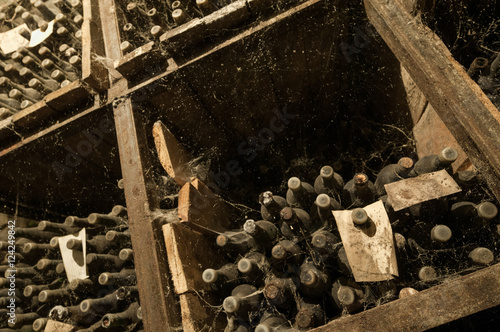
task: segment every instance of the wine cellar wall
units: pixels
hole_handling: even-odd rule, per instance
[[[0,4],[0,268],[0,331],[281,331],[378,330],[444,331],[490,329],[499,323],[500,173],[499,58],[496,41],[485,35],[475,52],[447,44],[455,32],[451,26],[437,24],[440,8],[419,0],[405,2],[373,0],[351,2],[315,0],[278,1],[260,0],[210,1],[40,0],[7,0]],[[489,16],[465,2],[476,27],[492,24]],[[495,0],[487,5],[492,10],[500,5]]]

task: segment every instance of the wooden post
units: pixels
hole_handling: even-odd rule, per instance
[[[477,169],[482,173],[494,195],[500,199],[500,138],[500,113],[472,79],[467,74],[465,70],[453,57],[440,38],[416,18],[411,15],[401,0],[364,0],[365,6],[368,17],[371,22],[402,64],[453,135],[461,145],[463,149]]]
[[[146,128],[141,116],[134,113],[130,98],[116,99],[113,104],[123,177],[125,185],[125,195],[129,218],[129,226],[135,258],[135,267],[138,280],[139,292],[141,303],[145,304],[142,308],[145,330],[151,332],[172,330],[181,326],[181,319],[180,310],[175,299],[167,261],[164,239],[160,225],[154,223],[152,212],[159,204],[155,190],[156,186],[149,171],[151,167],[151,156],[147,146],[147,134],[151,129]]]

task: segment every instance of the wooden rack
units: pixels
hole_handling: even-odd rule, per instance
[[[161,170],[154,148],[151,132],[154,122],[162,120],[182,144],[196,151],[218,147],[220,152],[220,164],[224,165],[237,151],[234,144],[269,123],[275,115],[272,111],[285,109],[302,121],[313,113],[309,110],[330,109],[335,113],[343,88],[342,75],[350,66],[339,47],[346,24],[341,1],[308,0],[268,10],[273,0],[241,0],[202,19],[197,19],[166,33],[159,42],[147,44],[122,57],[113,0],[84,0],[84,41],[82,79],[48,96],[41,102],[0,123],[0,197],[7,212],[15,209],[17,199],[26,210],[59,215],[106,211],[124,196],[115,188],[117,179],[123,178],[145,329],[150,332],[171,330],[198,331],[213,324],[218,331],[224,321],[216,320],[197,294],[204,255],[195,249],[210,247],[210,232],[189,213],[191,195],[218,200],[197,181],[190,183],[178,211],[159,211],[158,187],[154,175]],[[369,20],[447,127],[476,168],[484,175],[491,191],[500,200],[500,117],[498,111],[452,56],[441,40],[427,27],[417,20],[399,0],[364,0]],[[495,265],[412,296],[348,317],[336,320],[314,331],[322,331],[349,326],[349,330],[373,329],[418,331],[427,329],[500,305],[498,277],[500,265]],[[71,161],[71,151],[91,140],[84,133],[99,130],[103,135],[90,154],[76,153],[79,158]],[[395,102],[405,101],[402,83],[384,77],[387,94],[393,94]],[[400,71],[397,61],[390,61],[387,71]],[[213,39],[207,38],[220,29],[226,31]],[[381,113],[387,104],[382,101],[376,111]],[[387,53],[386,46],[374,42],[370,47],[381,47]],[[339,97],[324,97],[337,90]],[[52,202],[49,206],[44,200],[49,193]],[[217,306],[210,294],[205,300]],[[410,109],[407,105],[405,111],[410,119]]]

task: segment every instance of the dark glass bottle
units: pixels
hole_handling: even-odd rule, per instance
[[[40,302],[45,303],[69,303],[70,300],[75,297],[74,293],[68,288],[62,288],[58,289],[54,289],[44,290],[39,293],[38,298]]]
[[[313,187],[309,183],[303,182],[297,177],[293,177],[288,180],[288,189],[286,195],[286,199],[289,204],[294,207],[300,208],[305,210],[309,210],[312,204],[316,198],[316,194]]]
[[[431,283],[431,282],[435,282],[438,277],[438,273],[437,272],[433,267],[429,266],[424,266],[418,270],[418,277],[421,281]]]
[[[295,324],[301,329],[310,329],[325,324],[325,313],[323,309],[320,304],[308,300],[302,299],[300,303],[298,312],[295,317]]]
[[[228,255],[232,256],[243,255],[250,251],[250,250],[258,248],[258,246],[254,238],[244,231],[239,231],[235,232],[229,231],[221,234],[217,237],[216,242],[217,246],[223,248]]]
[[[48,221],[40,221],[37,228],[42,231],[46,231],[57,232],[64,234],[71,234],[79,232],[81,229],[81,227],[71,227],[64,224],[56,223]]]
[[[316,260],[328,266],[332,265],[332,259],[336,257],[337,253],[342,246],[342,244],[338,236],[324,229],[321,229],[313,233],[311,240],[312,247]]]
[[[248,279],[253,284],[257,284],[261,283],[266,274],[270,267],[268,262],[266,256],[258,252],[253,251],[247,254],[243,258],[238,261],[237,267],[240,273]]]
[[[450,147],[446,147],[437,155],[431,155],[425,156],[419,159],[415,164],[413,169],[412,176],[439,171],[440,170],[445,169],[453,163],[458,157],[458,153],[455,149]]]
[[[331,294],[335,304],[340,311],[346,310],[350,313],[360,310],[364,305],[366,301],[366,297],[364,292],[360,285],[354,281],[343,277],[341,277],[334,282],[332,287]]]
[[[498,213],[498,208],[493,203],[487,202],[483,202],[479,204],[475,204],[471,202],[463,201],[464,202],[459,202],[452,205],[448,217],[449,224],[454,226],[454,228],[460,228],[464,232],[470,231],[471,229],[483,226],[488,223],[488,221],[496,217]]]
[[[272,265],[273,267],[282,269],[287,267],[287,265],[292,265],[299,266],[303,260],[304,253],[300,246],[296,243],[289,240],[281,240],[278,244],[274,246],[271,253],[273,258],[274,263]]]
[[[130,326],[135,323],[139,322],[139,318],[137,316],[137,310],[139,307],[139,302],[135,302],[130,304],[128,308],[124,311],[119,313],[109,313],[103,316],[102,321],[101,319],[102,326],[106,328]]]
[[[104,254],[97,254],[91,253],[86,256],[87,263],[90,267],[97,268],[104,270],[114,270],[122,268],[126,263],[125,261],[121,260],[118,256],[114,255]]]
[[[118,298],[118,290],[115,291],[100,298],[94,299],[89,299],[83,300],[80,304],[80,310],[85,313],[97,313],[97,314],[105,312],[117,311],[120,310],[125,302],[123,299]]]
[[[274,195],[269,191],[259,194],[259,202],[261,205],[261,214],[263,219],[269,221],[276,223],[280,220],[280,213],[282,209],[289,206],[289,205],[286,199],[280,196]]]
[[[378,196],[386,195],[385,185],[391,183],[410,177],[413,174],[411,173],[414,164],[412,158],[404,157],[399,160],[397,164],[392,164],[388,165],[381,169],[378,175],[374,184],[376,191]]]
[[[203,281],[210,284],[214,290],[228,290],[226,289],[238,284],[240,280],[239,272],[235,264],[228,263],[224,265],[219,269],[207,269],[203,271],[202,276]]]
[[[100,317],[96,314],[91,312],[84,313],[80,310],[80,306],[76,305],[72,306],[67,306],[57,305],[51,309],[48,315],[49,318],[57,321],[74,323],[72,324],[77,325],[82,325],[86,326],[92,324]]]
[[[267,280],[263,291],[264,295],[267,300],[269,304],[279,309],[288,310],[294,308],[296,304],[295,301],[297,289],[297,286],[292,278],[282,278],[272,277],[268,280]]]
[[[58,233],[46,231],[42,231],[36,228],[22,228],[18,227],[20,228],[16,228],[16,236],[19,237],[24,237],[32,240],[36,242],[40,242],[42,243],[46,241],[50,241],[50,239],[56,236],[57,236],[61,235]]]
[[[131,285],[135,284],[137,279],[136,274],[134,269],[123,269],[119,272],[114,273],[108,272],[101,273],[98,279],[100,285]]]
[[[422,222],[418,222],[408,233],[408,238],[413,240],[421,247],[427,250],[436,249],[440,249],[451,246],[452,230],[448,226],[440,224],[436,225],[430,223]]]
[[[95,213],[91,213],[87,218],[89,223],[93,225],[100,225],[112,227],[121,225],[126,223],[126,220],[121,217],[119,217],[112,215],[108,215]]]
[[[305,211],[301,209],[295,208],[287,207],[281,210],[281,216],[283,223],[281,226],[281,228],[283,235],[288,236],[284,231],[287,225],[293,236],[302,239],[308,236],[313,232],[318,229],[321,225],[315,224],[311,221],[309,214]]]
[[[314,185],[314,189],[317,195],[326,194],[332,197],[338,197],[342,192],[344,185],[344,181],[342,177],[334,171],[334,169],[330,166],[325,166],[320,169],[320,174],[315,180]]]
[[[19,314],[19,313],[15,315],[15,319],[12,323],[9,319],[8,326],[11,328],[16,330],[20,328],[25,325],[31,324],[37,319],[41,317],[38,314],[33,312],[34,313],[27,313]]]
[[[250,235],[255,241],[267,250],[270,250],[274,244],[278,241],[279,231],[277,227],[272,223],[268,221],[264,220],[256,221],[250,219],[245,222],[243,227],[244,231]]]
[[[494,259],[495,258],[493,253],[490,249],[482,247],[478,247],[476,248],[470,252],[468,256],[471,262],[476,265],[488,265],[492,263],[493,263]]]
[[[296,331],[290,325],[288,320],[285,316],[278,313],[272,313],[265,312],[263,315],[259,323],[255,328],[255,332],[289,332]]]
[[[306,258],[306,259],[301,266],[299,271],[300,275],[300,280],[301,284],[299,289],[301,293],[309,297],[316,298],[320,298],[324,296],[330,286],[330,279],[329,275],[317,267],[313,262],[311,258]]]
[[[349,208],[363,207],[372,203],[375,201],[376,194],[376,190],[374,184],[369,180],[367,175],[363,173],[357,173],[352,180],[348,181],[344,187],[343,194],[344,202],[342,202],[342,205]]]
[[[321,194],[317,196],[317,197],[311,208],[311,212],[310,215],[311,219],[320,221],[322,223],[322,227],[326,229],[336,228],[336,224],[335,219],[333,216],[332,211],[337,210],[343,210],[339,202],[333,198],[325,194]]]
[[[224,299],[223,304],[223,308],[226,313],[234,315],[242,319],[246,320],[251,316],[251,312],[256,312],[261,308],[262,296],[260,292],[257,292],[257,288],[255,286],[247,284],[243,284],[234,288],[230,296]]]

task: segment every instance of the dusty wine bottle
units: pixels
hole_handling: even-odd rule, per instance
[[[262,296],[255,286],[247,284],[243,284],[234,288],[230,296],[224,299],[223,304],[223,308],[225,312],[229,314],[234,315],[242,319],[247,319],[252,315],[248,314],[259,310],[261,306],[261,298]]]
[[[342,177],[334,171],[334,169],[330,166],[325,166],[320,169],[320,174],[315,180],[314,185],[314,189],[317,195],[324,194],[334,197],[341,194],[344,186],[344,181]]]
[[[376,191],[374,184],[369,180],[367,175],[363,173],[357,173],[352,180],[348,181],[344,187],[343,192],[343,196],[345,204],[343,202],[343,205],[350,208],[363,207],[374,202],[375,201]]]
[[[100,274],[98,281],[102,285],[118,285],[122,286],[135,284],[137,279],[136,274],[134,269],[123,269],[119,272],[113,273],[107,272]]]
[[[240,255],[244,255],[252,249],[254,249],[258,247],[256,242],[254,238],[247,233],[243,231],[235,232],[228,231],[221,234],[217,237],[216,242],[217,246],[224,248],[227,254],[232,256],[242,254]]]
[[[335,220],[333,216],[332,211],[337,210],[341,210],[342,208],[339,202],[326,194],[321,194],[317,196],[317,197],[311,208],[311,214],[310,212],[311,219],[321,221],[322,223],[322,227],[326,229],[336,228]]]
[[[274,195],[270,191],[266,191],[259,195],[259,202],[261,205],[261,214],[263,219],[269,221],[277,223],[280,219],[280,213],[282,209],[289,206],[289,205],[286,199],[280,196]]]
[[[299,271],[300,279],[301,284],[299,289],[301,293],[309,297],[316,298],[324,296],[330,286],[330,278],[328,274],[318,268],[313,262],[311,258],[306,258],[301,266]]]
[[[286,267],[286,265],[296,265],[296,266],[300,265],[303,259],[304,253],[301,248],[298,244],[289,240],[281,240],[278,244],[274,246],[271,252],[273,259],[277,264],[272,264],[273,266],[278,267]]]
[[[298,312],[295,317],[295,322],[297,326],[301,329],[308,329],[316,327],[325,324],[325,314],[320,304],[302,299],[300,302]]]
[[[267,313],[266,311],[263,315],[259,323],[256,327],[254,332],[291,332],[296,330],[291,327],[289,323],[287,318],[283,315],[278,313]]]
[[[272,223],[268,221],[264,220],[256,221],[250,219],[245,222],[243,226],[244,231],[253,237],[257,243],[258,243],[267,250],[272,248],[273,245],[277,242],[279,234],[278,228]]]
[[[451,147],[446,147],[437,155],[431,155],[425,156],[421,158],[415,163],[411,176],[419,175],[427,173],[435,172],[440,170],[445,169],[449,166],[458,158],[458,151]]]
[[[366,300],[364,292],[360,285],[353,281],[344,277],[341,277],[334,282],[331,291],[331,295],[334,300],[336,306],[340,310],[346,309],[350,314],[362,308]]]
[[[106,328],[121,327],[130,326],[140,321],[137,315],[137,311],[139,307],[139,302],[135,302],[130,304],[128,308],[123,312],[111,314],[112,313],[105,314],[101,320],[102,327]]]
[[[328,231],[324,229],[320,229],[312,234],[311,243],[316,258],[323,264],[330,265],[332,258],[336,257],[337,253],[342,246],[342,244],[339,237]]]
[[[202,276],[203,281],[212,285],[215,289],[219,289],[223,288],[228,284],[233,284],[233,285],[237,283],[239,277],[239,273],[237,268],[235,264],[228,263],[224,265],[219,269],[207,269],[203,271]]]
[[[282,234],[289,238],[287,232],[286,225],[294,236],[295,237],[302,239],[308,236],[317,229],[321,226],[312,222],[308,213],[302,209],[287,207],[280,212],[283,223],[281,226]]]
[[[494,255],[492,251],[487,248],[482,247],[478,247],[471,251],[468,256],[472,263],[478,265],[487,265],[491,264],[494,260]]]
[[[243,258],[238,261],[237,267],[241,274],[244,276],[254,284],[261,282],[269,269],[269,264],[267,260],[266,256],[258,252],[253,251],[248,253]]]
[[[379,172],[374,184],[378,197],[386,195],[385,185],[391,183],[410,177],[413,174],[411,173],[414,164],[412,158],[404,157],[399,160],[397,164],[391,164],[386,166]]]
[[[271,277],[266,283],[263,292],[266,299],[267,299],[268,303],[277,308],[286,310],[290,309],[296,305],[294,300],[296,295],[297,287],[292,278],[283,278]]]
[[[288,189],[286,195],[286,199],[289,204],[294,207],[300,208],[305,210],[309,210],[309,209],[316,198],[316,194],[313,187],[309,183],[303,182],[297,177],[293,177],[288,180]]]

